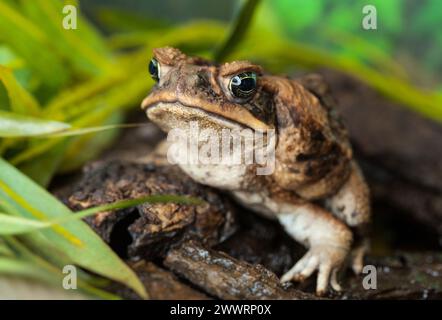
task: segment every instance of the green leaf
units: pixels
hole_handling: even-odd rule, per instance
[[[13,256],[14,253],[13,252],[8,246],[5,242],[4,239],[0,238],[0,256],[4,256],[2,257],[9,256]]]
[[[134,123],[132,124],[112,124],[93,127],[79,128],[73,128],[60,132],[51,133],[47,135],[42,136],[42,138],[54,138],[61,137],[78,136],[85,135],[93,133],[97,133],[110,130],[128,128],[142,127],[147,125],[144,123]]]
[[[74,106],[80,102],[96,95],[100,95],[104,91],[109,90],[110,88],[119,86],[122,81],[127,79],[119,75],[111,74],[104,77],[95,77],[91,79],[69,87],[65,90],[63,90],[56,94],[44,108],[48,115],[56,111],[61,112],[66,108]]]
[[[71,127],[69,124],[61,122],[41,119],[17,114],[0,110],[0,137],[26,137],[35,136],[57,132],[65,130]]]
[[[12,111],[22,114],[38,115],[40,112],[40,106],[36,99],[19,84],[16,80],[11,70],[0,65],[0,79],[3,83],[7,91],[9,98],[11,106]]]
[[[53,282],[53,278],[50,273],[45,270],[38,267],[34,264],[25,261],[21,261],[14,258],[4,257],[0,257],[0,274],[5,274],[9,275],[22,276],[38,280],[43,280],[47,282]]]
[[[136,199],[124,200],[91,208],[76,212],[70,216],[57,219],[53,219],[49,221],[41,221],[33,219],[24,218],[19,216],[13,216],[4,213],[0,213],[0,235],[16,235],[34,231],[59,225],[75,220],[78,220],[101,212],[118,210],[135,206],[146,203],[152,204],[159,203],[172,203],[192,205],[198,205],[203,203],[202,200],[185,196],[171,195],[153,195]]]
[[[75,220],[67,223],[62,226],[57,226],[39,231],[43,235],[58,249],[71,259],[73,263],[105,277],[121,282],[131,288],[143,297],[147,296],[144,287],[131,269],[82,221]],[[6,203],[8,208],[14,208],[7,213],[17,213],[22,217],[29,219],[33,218],[42,221],[71,216],[72,212],[63,204],[15,168],[0,158],[0,203]]]
[[[4,213],[0,213],[0,235],[11,235],[25,233],[31,231],[33,231],[47,227],[51,225],[49,222],[43,222],[33,219],[24,218],[19,216],[13,216]]]
[[[260,0],[246,0],[243,5],[239,11],[237,16],[226,38],[216,50],[214,56],[215,61],[223,61],[226,56],[232,51],[234,50],[236,45],[241,41],[246,33],[254,15],[256,9],[260,2]]]

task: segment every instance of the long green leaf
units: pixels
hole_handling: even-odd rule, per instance
[[[42,136],[42,138],[54,138],[63,137],[78,136],[85,135],[93,133],[99,133],[105,131],[117,129],[130,128],[142,127],[148,125],[144,123],[131,123],[133,124],[127,123],[129,124],[115,124],[105,125],[93,127],[77,128],[73,128],[60,132],[56,132],[52,133]]]
[[[69,124],[62,122],[41,119],[0,110],[0,137],[25,137],[43,135],[51,133],[58,132],[68,129],[71,127]]]
[[[67,223],[74,220],[78,220],[88,216],[96,214],[100,212],[117,210],[135,206],[145,203],[153,204],[158,203],[167,203],[171,202],[181,204],[189,204],[197,205],[203,203],[199,199],[182,196],[172,195],[153,195],[136,199],[124,200],[79,211],[68,217],[59,218],[48,221],[42,221],[16,216],[12,216],[8,214],[0,212],[0,235],[16,235],[39,230]]]
[[[57,226],[39,231],[42,234],[60,250],[64,252],[75,264],[101,275],[122,283],[133,289],[143,297],[147,296],[145,289],[134,273],[83,221],[75,220],[67,223],[62,226]],[[63,204],[15,168],[0,158],[0,201],[15,209],[13,213],[18,212],[21,217],[37,219],[43,221],[69,216],[73,213]]]
[[[229,53],[234,50],[238,43],[240,43],[246,33],[254,15],[255,10],[260,2],[260,0],[246,0],[238,13],[234,23],[231,28],[226,39],[223,42],[216,50],[214,54],[214,59],[219,62],[229,55]]]
[[[39,268],[34,264],[25,261],[21,261],[13,258],[7,257],[0,257],[0,274],[14,275],[23,276],[48,282],[53,281],[50,273],[43,269]]]
[[[33,219],[24,218],[19,216],[13,216],[4,213],[0,213],[0,235],[12,235],[19,234],[41,229],[50,226],[50,222],[43,222]]]

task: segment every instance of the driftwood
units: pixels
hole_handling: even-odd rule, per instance
[[[314,295],[290,288],[284,288],[279,282],[277,276],[270,271],[259,264],[253,265],[233,258],[227,254],[206,248],[194,241],[191,241],[169,251],[164,262],[166,266],[179,275],[205,291],[218,298],[223,299],[290,299],[294,300],[305,299],[317,299]]]
[[[211,299],[207,295],[185,284],[171,272],[160,267],[152,262],[140,260],[142,261],[130,262],[129,264],[136,273],[149,294],[149,298],[155,300],[206,300]],[[141,299],[133,291],[118,284],[114,284],[109,290],[113,291],[127,299]]]
[[[81,180],[72,189],[72,194],[64,200],[73,210],[80,210],[102,204],[115,202],[124,199],[138,198],[155,194],[166,194],[191,196],[206,201],[201,205],[194,205],[170,203],[144,204],[131,208],[114,212],[104,212],[86,219],[93,229],[122,256],[134,259],[141,257],[145,259],[154,258],[164,255],[170,246],[191,238],[198,239],[208,246],[214,245],[225,239],[235,231],[235,222],[230,201],[210,189],[196,183],[187,177],[175,166],[164,167],[151,164],[142,164],[120,161],[108,161],[95,164],[86,169]]]

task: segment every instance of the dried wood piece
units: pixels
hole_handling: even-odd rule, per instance
[[[207,295],[185,284],[171,272],[160,267],[154,263],[141,260],[136,262],[128,262],[129,265],[137,275],[144,286],[149,295],[149,298],[153,300],[205,300],[210,299]],[[139,300],[142,298],[134,292],[134,291],[120,283],[114,282],[106,288],[110,291],[125,299],[135,300]]]
[[[289,286],[281,285],[276,275],[260,265],[254,265],[235,259],[224,253],[205,248],[201,245],[194,241],[188,241],[169,251],[164,261],[165,266],[203,290],[208,293],[221,299],[318,299],[314,295],[308,294],[294,289]]]
[[[139,164],[127,162],[112,161],[103,163],[98,163],[87,169],[81,181],[75,186],[72,195],[65,201],[74,211],[126,199],[138,198],[149,195],[170,194],[193,196],[205,200],[206,204],[196,206],[170,203],[160,204],[143,204],[129,209],[119,210],[115,212],[103,212],[86,220],[102,238],[123,257],[151,259],[163,255],[168,250],[169,246],[183,240],[194,238],[209,246],[219,243],[233,233],[235,229],[235,221],[233,217],[233,211],[229,201],[209,188],[197,184],[184,174],[175,166],[158,166],[151,164]]]
[[[254,265],[258,264],[262,265],[277,275],[280,276],[289,270],[302,256],[307,251],[304,247],[293,240],[284,230],[278,221],[273,221],[262,217],[250,211],[243,210],[238,214],[239,230],[228,239],[215,247],[214,249],[225,252],[236,259],[250,263]]]

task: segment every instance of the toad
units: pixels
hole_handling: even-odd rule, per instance
[[[178,144],[182,150],[191,142],[196,142],[198,148],[203,146],[200,140],[192,134],[192,123],[211,133],[201,140],[208,139],[216,135],[222,136],[227,132],[239,132],[246,131],[260,134],[247,135],[247,141],[256,143],[250,148],[255,152],[262,151],[272,163],[271,170],[263,170],[264,163],[255,161],[236,161],[231,157],[218,162],[197,160],[193,161],[178,161],[185,155],[199,153],[197,148],[184,152],[174,152],[172,157],[185,173],[199,183],[223,190],[228,193],[244,206],[258,213],[279,221],[289,235],[309,249],[305,255],[281,277],[281,282],[305,280],[317,271],[316,293],[322,296],[330,287],[337,291],[341,290],[338,280],[338,272],[348,257],[356,274],[361,272],[368,242],[362,231],[370,222],[369,191],[360,169],[354,158],[346,130],[334,107],[334,101],[324,81],[319,76],[313,75],[297,79],[266,74],[260,66],[246,61],[236,61],[219,65],[198,57],[188,57],[176,48],[165,47],[154,49],[154,56],[149,65],[149,71],[156,83],[150,93],[142,102],[142,107],[148,118],[166,132],[180,130],[180,135],[187,136],[186,144]],[[248,159],[245,148],[235,148],[240,160]],[[258,137],[266,136],[265,143],[257,143]],[[234,148],[230,142],[226,148]]]

